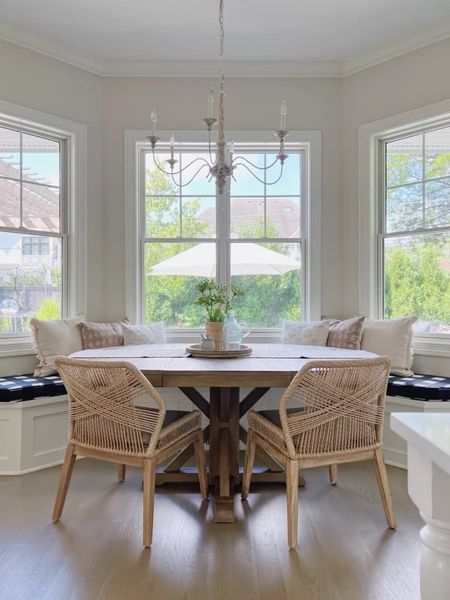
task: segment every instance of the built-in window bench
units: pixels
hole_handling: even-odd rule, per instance
[[[0,475],[18,475],[45,468],[62,463],[67,442],[67,431],[68,415],[67,398],[64,386],[59,376],[37,377],[29,374],[12,377],[0,377]]]
[[[411,377],[390,376],[389,380],[386,401],[386,413],[384,421],[384,438],[383,442],[385,459],[388,464],[407,469],[407,443],[390,428],[390,413],[397,412],[450,412],[450,378],[424,375],[416,375]]]
[[[67,440],[67,398],[63,384],[57,375],[46,377],[35,377],[31,375],[0,378],[0,475],[17,475],[53,466],[62,463]],[[384,448],[386,463],[403,468],[407,468],[406,442],[390,429],[390,412],[450,412],[450,378],[421,375],[417,375],[411,378],[391,376],[389,380],[386,403],[386,415],[384,423]],[[170,393],[164,394],[171,408],[186,409],[185,402],[175,389]],[[276,408],[282,390],[267,399],[265,408]]]

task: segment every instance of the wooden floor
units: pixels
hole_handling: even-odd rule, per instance
[[[416,510],[408,498],[406,488],[406,471],[388,468],[398,520],[398,532],[387,530],[371,464],[341,466],[338,487],[329,486],[327,469],[306,471],[306,488],[300,490],[299,551],[289,553],[286,537],[285,499],[282,488],[258,487],[244,504],[235,496],[237,520],[233,525],[213,524],[211,510],[196,492],[160,488],[156,497],[153,548],[145,551],[141,545],[141,480],[139,471],[131,469],[124,485],[115,483],[115,466],[86,459],[77,462],[61,523],[54,525],[49,521],[60,468],[55,468],[19,477],[0,477],[0,599],[5,600],[89,600],[94,599],[117,600],[149,599],[158,600],[376,600],[419,600],[418,564],[419,560],[418,532],[422,524]]]

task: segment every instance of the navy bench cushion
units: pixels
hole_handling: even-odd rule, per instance
[[[415,375],[410,377],[394,376],[390,376],[387,390],[387,394],[393,396],[401,396],[414,399],[443,401],[450,400],[450,378],[427,375]]]
[[[44,377],[36,377],[31,374],[30,375],[10,376],[0,377],[0,402],[8,402],[22,400],[31,400],[38,397],[55,396],[62,395],[66,393],[64,385],[58,374]]]
[[[66,393],[64,385],[58,375],[42,377],[35,377],[31,374],[27,375],[0,377],[0,402],[6,402],[22,400],[29,400],[40,397],[64,395]],[[450,378],[425,375],[415,375],[410,377],[390,376],[387,390],[387,394],[393,396],[400,396],[423,400],[450,400]]]

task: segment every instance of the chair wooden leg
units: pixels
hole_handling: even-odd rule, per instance
[[[297,544],[298,530],[298,487],[299,465],[297,460],[288,459],[286,466],[287,507],[288,539],[289,549],[295,549]]]
[[[396,529],[396,519],[394,510],[392,500],[384,459],[383,453],[381,449],[377,449],[374,453],[374,459],[373,461],[377,480],[385,514],[388,525],[391,529]]]
[[[247,438],[247,442],[245,455],[244,470],[242,484],[241,496],[244,501],[247,498],[249,491],[253,467],[255,455],[256,448],[256,444],[252,434],[251,430],[249,430]]]
[[[60,475],[60,479],[55,502],[52,519],[54,523],[58,522],[61,516],[65,501],[71,477],[76,456],[74,453],[74,448],[72,444],[69,444],[66,449],[64,461]]]
[[[204,449],[204,445],[203,432],[200,430],[198,438],[195,439],[194,444],[194,448],[198,472],[201,495],[204,499],[208,499],[208,483],[206,469],[206,462]]]
[[[124,464],[119,464],[117,470],[117,478],[118,482],[122,482],[125,480],[126,472],[126,465]]]
[[[329,476],[331,485],[333,485],[333,486],[337,484],[337,464],[331,464],[333,465],[329,465]]]
[[[154,497],[155,491],[156,465],[156,459],[154,458],[144,460],[143,487],[143,545],[146,547],[150,547],[152,542],[153,528]]]

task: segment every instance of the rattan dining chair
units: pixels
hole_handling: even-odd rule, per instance
[[[155,481],[157,465],[171,457],[193,443],[198,467],[201,496],[206,499],[208,494],[204,446],[200,412],[167,411],[162,397],[138,369],[128,362],[83,360],[57,357],[56,364],[67,391],[69,402],[69,437],[53,512],[53,521],[58,522],[62,512],[76,456],[80,455],[118,463],[118,477],[120,481],[125,477],[125,465],[143,467],[143,545],[150,548],[152,540]],[[143,402],[152,406],[143,407],[138,405]]]
[[[298,531],[298,475],[300,469],[329,465],[331,483],[335,485],[337,476],[337,464],[372,459],[388,525],[393,530],[396,526],[395,517],[382,450],[382,432],[385,397],[390,366],[390,360],[384,356],[371,359],[353,360],[333,360],[309,361],[296,375],[280,400],[279,411],[251,411],[248,415],[249,426],[241,497],[246,500],[249,491],[256,446],[260,447],[286,468],[288,543],[291,549],[296,548]],[[296,407],[287,408],[289,403],[295,403]]]

